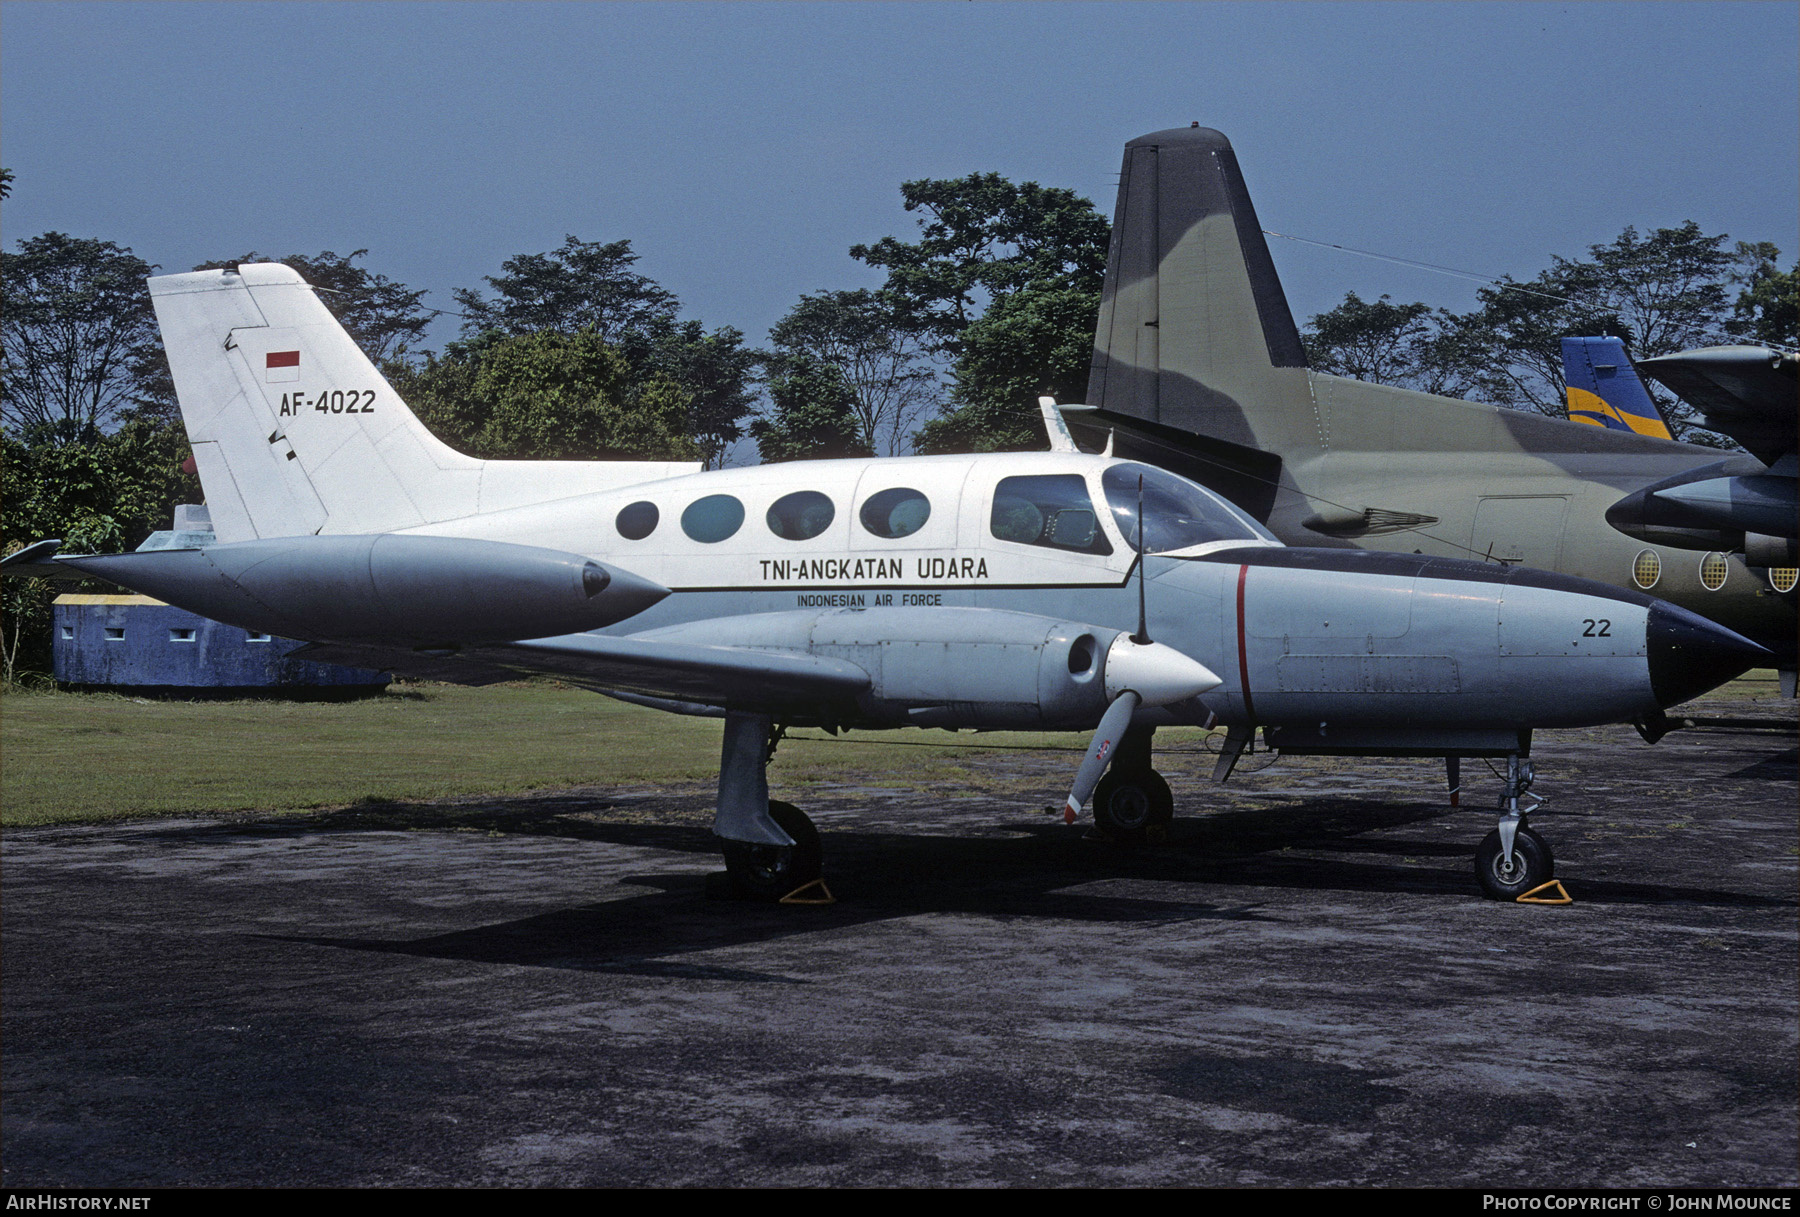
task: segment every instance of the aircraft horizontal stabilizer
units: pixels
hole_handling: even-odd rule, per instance
[[[1725,346],[1691,350],[1639,361],[1639,371],[1657,380],[1704,413],[1707,427],[1730,436],[1756,457],[1770,465],[1796,452],[1800,413],[1795,407],[1800,386],[1800,356],[1759,346]]]

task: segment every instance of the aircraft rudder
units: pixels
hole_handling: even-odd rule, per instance
[[[1125,147],[1088,394],[1088,404],[1244,444],[1265,443],[1312,420],[1288,415],[1307,412],[1304,349],[1234,151],[1222,133],[1195,125],[1140,136]]]
[[[1674,439],[1664,418],[1636,372],[1621,339],[1610,335],[1561,338],[1566,388],[1568,417],[1571,421],[1663,439]]]

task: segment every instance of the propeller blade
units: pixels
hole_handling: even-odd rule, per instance
[[[1136,692],[1125,690],[1111,703],[1102,717],[1094,738],[1078,771],[1066,804],[1064,817],[1066,822],[1073,823],[1082,808],[1088,801],[1110,762],[1135,710],[1142,700]]]

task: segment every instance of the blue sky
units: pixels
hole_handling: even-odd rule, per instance
[[[1196,120],[1232,138],[1264,225],[1284,233],[1489,273],[1529,274],[1619,233],[1696,220],[1706,231],[1777,243],[1791,260],[1800,242],[1800,5],[1789,3],[1114,4],[1054,3],[81,4],[0,2],[0,160],[18,176],[0,220],[4,244],[51,229],[116,241],[169,271],[237,254],[369,250],[363,265],[430,293],[438,308],[516,253],[552,250],[570,233],[591,241],[631,240],[642,271],[681,297],[685,315],[742,329],[755,344],[803,292],[876,285],[880,276],[846,256],[850,244],[917,231],[898,201],[902,180],[989,171],[1077,190],[1110,215],[1122,146],[1130,137]],[[1351,291],[1465,309],[1474,289],[1461,281],[1278,240],[1272,251],[1300,321]]]

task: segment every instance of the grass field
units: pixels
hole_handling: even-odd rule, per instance
[[[552,684],[523,683],[478,689],[434,684],[399,686],[384,694],[342,702],[265,700],[183,701],[96,693],[10,692],[0,699],[0,825],[15,826],[210,812],[302,810],[372,800],[426,799],[465,794],[499,794],[593,783],[627,787],[690,785],[708,790],[716,782],[721,726],[717,720],[673,716]],[[1042,747],[1062,752],[1071,777],[1086,739],[1071,734],[963,733],[913,730],[832,739],[817,731],[798,731],[783,743],[772,768],[782,783],[797,785],[849,777],[867,784],[927,789],[957,780],[971,749]]]
[[[716,781],[721,729],[719,721],[668,715],[551,683],[524,683],[477,689],[435,684],[400,685],[383,694],[346,702],[265,700],[192,701],[136,698],[112,694],[14,691],[0,697],[0,827],[199,813],[296,811],[376,800],[416,800],[599,784],[619,789],[684,787],[709,792]],[[1077,734],[982,733],[912,730],[831,738],[810,729],[790,735],[771,766],[771,782],[790,788],[828,782],[925,791],[964,789],[989,780],[965,767],[973,757],[1002,750],[1042,750],[1043,764],[1072,776],[1088,738]],[[1683,709],[1707,714],[1707,700],[1754,701],[1756,713],[1792,714],[1793,702],[1780,697],[1772,672],[1759,669]],[[1208,769],[1197,729],[1158,732],[1158,751],[1186,747]]]

